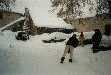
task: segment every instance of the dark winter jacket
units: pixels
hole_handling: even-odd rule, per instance
[[[78,46],[79,42],[77,38],[72,36],[73,37],[69,38],[69,39],[66,44],[66,45],[70,45],[74,47],[74,48]]]
[[[94,35],[92,37],[92,43],[96,45],[99,45],[100,41],[101,43],[102,36],[101,32],[98,30],[96,30]]]

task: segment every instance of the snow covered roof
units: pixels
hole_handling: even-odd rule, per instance
[[[50,0],[44,0],[46,1],[38,0],[27,0],[29,1],[25,0],[17,0],[15,5],[16,5],[14,9],[12,10],[16,12],[24,13],[25,8],[27,7],[29,10],[31,16],[33,20],[35,25],[41,27],[46,27],[61,28],[74,28],[69,24],[65,23],[61,18],[58,18],[56,14],[52,14],[49,12],[51,4]]]

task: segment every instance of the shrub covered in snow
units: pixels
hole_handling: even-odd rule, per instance
[[[99,45],[106,47],[111,46],[111,35],[109,36],[103,35],[101,40],[101,44]]]

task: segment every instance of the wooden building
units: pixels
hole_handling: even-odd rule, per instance
[[[0,10],[0,28],[3,27],[8,24],[14,21],[23,16],[23,14],[9,11],[6,11]]]

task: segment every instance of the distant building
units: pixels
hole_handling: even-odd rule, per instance
[[[21,17],[23,16],[23,14],[9,11],[6,11],[0,10],[0,28],[3,27],[8,24],[14,21],[15,20],[16,20]]]
[[[103,31],[104,33],[106,23],[107,24],[111,24],[111,19],[110,19],[108,14],[101,14],[94,17],[91,17],[78,19],[70,20],[71,21],[67,20],[69,21],[65,20],[68,24],[70,22],[72,25],[78,32],[84,31],[88,32],[86,31],[91,31],[95,29],[100,29],[102,33]]]

